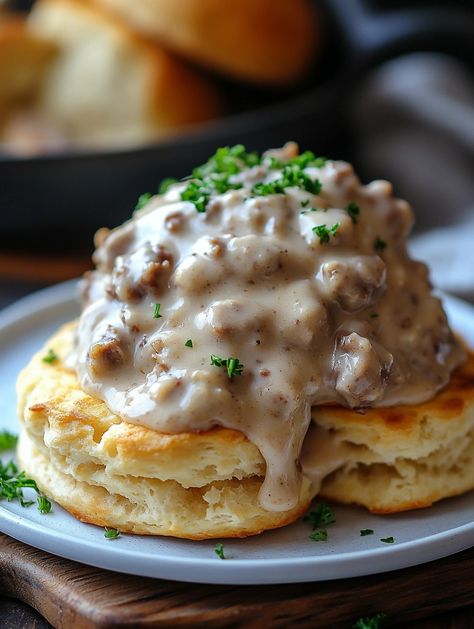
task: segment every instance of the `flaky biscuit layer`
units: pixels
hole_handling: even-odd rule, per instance
[[[332,432],[335,439],[353,444],[350,459],[346,465],[326,479],[321,492],[325,497],[342,502],[361,504],[376,513],[389,513],[429,506],[440,499],[460,494],[474,489],[474,354],[469,352],[467,362],[453,373],[449,385],[430,400],[421,404],[371,409],[361,414],[342,407],[320,407],[313,410],[313,417],[317,424]]]

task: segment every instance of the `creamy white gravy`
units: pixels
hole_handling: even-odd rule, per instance
[[[125,420],[167,433],[205,430],[217,424],[242,431],[260,449],[267,466],[259,501],[267,510],[284,511],[296,505],[300,483],[302,446],[309,426],[311,406],[332,402],[355,408],[422,402],[447,383],[452,369],[463,359],[454,340],[439,300],[431,294],[426,266],[409,258],[405,243],[414,218],[407,202],[393,198],[390,183],[378,180],[363,187],[348,163],[328,161],[321,167],[309,166],[304,173],[323,184],[318,196],[293,186],[281,194],[257,196],[251,192],[256,182],[277,180],[281,171],[270,168],[269,152],[261,165],[244,169],[231,180],[243,184],[243,188],[212,195],[205,212],[199,213],[191,202],[180,200],[187,181],[174,185],[164,195],[155,197],[126,224],[100,237],[95,257],[97,268],[85,281],[84,306],[72,360],[84,390],[104,400],[109,409]],[[245,368],[230,379],[225,368],[211,365],[211,355],[238,358]],[[290,144],[270,154],[284,161],[296,155],[296,145]],[[331,231],[325,243],[313,229],[322,225]],[[357,216],[346,209],[353,202],[360,210]],[[160,318],[152,317],[158,302]]]

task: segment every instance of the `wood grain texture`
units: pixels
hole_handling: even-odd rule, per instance
[[[129,576],[93,568],[62,559],[30,547],[0,534],[0,594],[15,597],[34,607],[57,629],[82,629],[188,627],[213,627],[280,628],[296,625],[302,628],[348,628],[359,617],[384,612],[389,616],[385,626],[398,626],[405,623],[413,627],[422,619],[432,618],[454,609],[474,605],[474,549],[429,564],[381,575],[328,582],[269,586],[223,586],[197,585]]]
[[[414,623],[406,623],[402,625],[396,625],[391,629],[474,629],[474,606],[453,611],[440,615],[432,616],[426,619],[419,620]]]
[[[40,616],[35,610],[23,603],[15,600],[7,599],[0,599],[0,627],[3,629],[51,629],[51,625],[43,619]]]
[[[41,618],[34,609],[17,600],[0,598],[0,625],[2,629],[54,629],[49,623]],[[394,625],[392,629],[473,629],[474,625],[474,607],[469,607],[451,611],[445,614],[433,616],[429,618],[407,623]]]

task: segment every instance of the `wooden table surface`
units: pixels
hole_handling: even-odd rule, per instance
[[[382,626],[421,629],[474,629],[474,550],[416,568],[389,574],[322,584],[302,584],[298,586],[271,586],[258,588],[197,586],[123,576],[69,562],[26,547],[27,562],[19,563],[23,545],[1,535],[7,542],[6,547],[15,550],[0,571],[0,629],[46,629],[53,626],[57,629],[81,629],[138,627],[134,621],[96,623],[87,617],[85,601],[83,607],[85,616],[75,620],[75,624],[63,623],[61,606],[54,600],[55,583],[52,575],[56,575],[57,585],[88,584],[85,590],[91,602],[96,596],[103,606],[109,595],[121,587],[134,592],[143,587],[141,604],[145,605],[148,614],[155,619],[175,596],[176,614],[170,613],[159,622],[139,626],[156,627],[221,627],[291,627],[351,627],[358,616],[347,618],[335,611],[350,603],[350,609],[365,609],[356,603],[366,597],[370,603],[366,611],[393,610]],[[13,265],[11,254],[0,254],[0,308],[25,294],[53,282],[64,280],[78,275],[89,266],[85,256],[75,259],[16,256]],[[406,604],[397,618],[395,599],[402,591],[415,607],[407,612]],[[30,566],[16,582],[9,573],[14,565]],[[30,602],[49,616],[51,624],[33,608],[16,598],[12,598],[12,594]],[[50,584],[35,580],[40,573],[45,579],[44,566],[54,567],[49,577]],[[192,610],[196,603],[207,610],[201,619]],[[238,612],[244,602],[254,611],[250,616]],[[183,608],[186,596],[190,596],[191,608]],[[226,619],[224,625],[219,623],[219,612]],[[32,566],[40,571],[31,573]],[[230,614],[231,605],[237,605]],[[276,615],[270,611],[280,609]]]
[[[263,586],[240,586],[193,584],[138,577],[102,570],[57,557],[26,545],[0,534],[0,593],[9,598],[14,597],[33,606],[57,629],[107,629],[118,628],[143,629],[175,627],[204,627],[211,629],[243,627],[257,629],[262,626],[279,629],[295,626],[305,629],[350,628],[359,617],[385,613],[384,627],[454,627],[474,626],[474,592],[472,576],[474,572],[474,548],[428,564],[371,576],[322,582]],[[24,626],[28,610],[22,605],[7,600],[3,601],[15,628]]]

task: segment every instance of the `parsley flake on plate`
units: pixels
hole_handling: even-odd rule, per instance
[[[23,489],[33,489],[37,495],[38,510],[43,514],[51,512],[51,504],[47,498],[40,492],[36,482],[32,479],[27,477],[23,471],[19,471],[17,465],[11,460],[5,464],[0,461],[0,500],[5,499],[10,502],[14,500],[18,500],[22,507],[28,507],[34,504],[34,500],[25,500]],[[46,506],[49,502],[49,508]]]
[[[365,536],[374,534],[374,530],[370,529],[363,529],[361,530],[360,531],[360,536]]]
[[[214,551],[217,556],[222,560],[226,559],[225,555],[224,554],[224,545],[221,543],[217,543],[215,546]]]
[[[120,532],[116,529],[114,528],[105,527],[104,530],[104,537],[109,540],[116,539],[120,536]]]
[[[52,509],[52,505],[48,498],[45,495],[41,494],[37,496],[38,511],[39,509],[40,513],[44,515],[50,513]]]
[[[2,431],[0,434],[0,453],[10,450],[14,449],[17,445],[18,437],[7,431]]]
[[[318,528],[327,526],[336,522],[335,515],[330,507],[325,502],[321,502],[315,504],[313,509],[303,518],[303,521],[309,522],[314,530]]]
[[[193,348],[193,343],[192,339],[188,339],[185,343],[184,345],[189,348]]]
[[[43,362],[51,365],[58,361],[59,358],[55,351],[51,348],[49,348],[47,353],[42,359]]]
[[[393,544],[395,541],[393,536],[389,536],[391,537],[381,538],[380,540],[381,542],[389,544]]]
[[[162,315],[160,313],[160,309],[161,305],[160,303],[156,303],[154,307],[153,316],[153,318],[157,319],[162,317]]]
[[[310,534],[309,538],[314,541],[327,541],[328,537],[328,534],[326,529],[319,529],[314,531]]]

